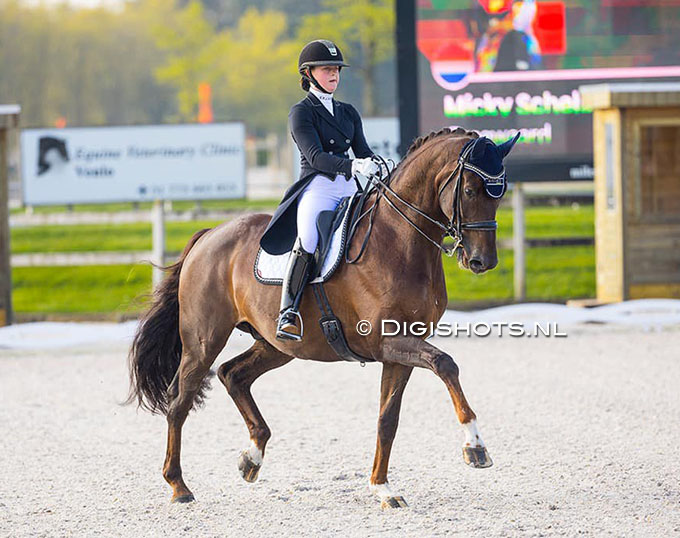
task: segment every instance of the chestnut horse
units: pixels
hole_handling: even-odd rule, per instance
[[[451,356],[424,340],[425,336],[381,336],[379,329],[382,317],[405,322],[437,323],[448,305],[440,248],[446,232],[435,221],[453,222],[454,204],[459,208],[458,221],[463,223],[458,259],[460,265],[478,274],[497,266],[496,232],[473,224],[494,223],[499,200],[486,195],[482,178],[466,169],[452,182],[462,147],[479,135],[460,129],[445,129],[416,140],[392,175],[391,192],[382,192],[389,204],[377,205],[365,251],[356,264],[342,263],[324,287],[337,317],[342,320],[350,349],[383,364],[376,450],[369,487],[385,507],[406,506],[404,499],[390,490],[387,477],[389,457],[398,424],[402,395],[414,367],[429,369],[443,381],[465,433],[463,457],[473,468],[493,465],[476,426],[476,417],[461,389],[458,367]],[[320,315],[312,293],[305,293],[299,309],[307,325],[302,342],[276,340],[275,334],[281,288],[257,283],[252,270],[261,236],[271,216],[264,214],[250,214],[195,234],[155,292],[149,311],[143,316],[130,351],[131,402],[167,416],[168,434],[163,476],[173,489],[172,501],[189,502],[195,498],[184,481],[180,464],[181,430],[191,408],[202,402],[209,380],[209,370],[235,327],[250,332],[256,339],[251,348],[221,365],[216,373],[242,415],[250,434],[251,445],[240,454],[238,465],[244,480],[255,482],[271,433],[251,394],[251,384],[263,374],[297,359],[332,362],[340,360],[330,347],[316,322]],[[400,204],[396,195],[420,211],[400,206],[420,231],[395,212],[391,204]],[[367,336],[360,336],[355,329],[359,320],[369,320],[375,329]],[[368,225],[364,218],[356,230],[362,238]],[[348,256],[358,252],[358,244],[352,244]]]

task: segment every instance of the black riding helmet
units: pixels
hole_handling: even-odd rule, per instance
[[[311,74],[307,75],[305,71],[308,67],[329,65],[343,67],[350,67],[344,61],[341,51],[332,41],[326,40],[315,40],[305,45],[299,56],[298,65],[298,69],[303,79],[310,83],[314,83],[315,87],[324,92],[329,93],[324,89],[317,82]]]

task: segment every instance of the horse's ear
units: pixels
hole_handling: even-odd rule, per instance
[[[470,157],[470,160],[477,162],[480,162],[484,157],[486,146],[485,141],[485,137],[481,137],[475,140],[474,140],[472,149]]]
[[[520,136],[519,131],[513,138],[509,140],[498,146],[498,149],[502,159],[506,157],[512,149]]]

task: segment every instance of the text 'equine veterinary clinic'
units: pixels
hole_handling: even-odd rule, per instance
[[[195,200],[241,198],[245,197],[245,128],[240,122],[227,124],[144,126],[59,129],[33,129],[24,131],[21,138],[24,199],[24,204],[35,205],[162,200]]]

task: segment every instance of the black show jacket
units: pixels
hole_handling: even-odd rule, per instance
[[[264,250],[273,255],[283,254],[291,249],[297,235],[297,199],[304,189],[318,173],[333,179],[339,174],[343,175],[351,181],[351,160],[348,155],[348,151],[351,146],[356,158],[365,158],[374,155],[366,141],[360,116],[354,107],[350,104],[333,100],[334,114],[331,114],[313,93],[309,92],[305,98],[293,106],[289,114],[289,123],[292,136],[301,153],[301,164],[300,177],[286,192],[260,240],[260,244]]]

